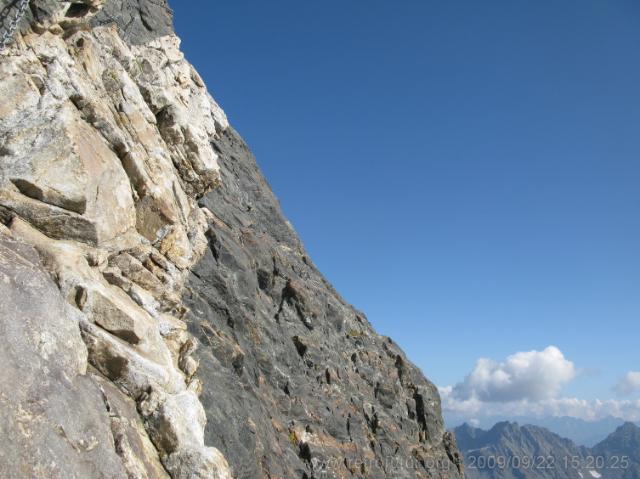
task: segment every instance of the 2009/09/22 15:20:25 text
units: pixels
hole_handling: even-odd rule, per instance
[[[618,456],[614,455],[609,457],[599,456],[564,456],[560,461],[553,456],[472,456],[468,458],[466,466],[469,469],[477,469],[481,470],[494,469],[554,469],[558,468],[569,469],[579,469],[600,470],[609,469],[613,470],[620,469],[628,469],[630,465],[630,458],[627,456]]]

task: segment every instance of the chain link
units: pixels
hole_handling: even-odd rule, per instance
[[[6,30],[0,34],[0,51],[4,50],[4,48],[8,45],[17,29],[20,22],[26,12],[27,7],[29,3],[29,0],[19,0],[18,7],[15,16],[10,20]]]

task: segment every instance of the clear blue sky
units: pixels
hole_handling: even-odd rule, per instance
[[[379,332],[393,337],[437,385],[460,383],[479,357],[502,359],[516,352],[557,346],[582,372],[564,391],[565,395],[589,398],[612,396],[611,387],[619,377],[640,367],[640,3],[635,0],[379,1],[199,1],[171,1],[186,57],[194,63],[237,130],[244,136],[315,262],[348,301],[364,311]]]

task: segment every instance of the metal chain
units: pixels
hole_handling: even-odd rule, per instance
[[[8,45],[17,29],[20,22],[26,12],[27,7],[29,3],[29,0],[19,0],[17,11],[13,19],[9,23],[6,30],[1,34],[0,39],[0,52]]]

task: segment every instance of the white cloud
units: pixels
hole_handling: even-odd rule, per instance
[[[476,398],[464,400],[457,399],[452,393],[452,387],[444,387],[439,389],[442,399],[443,411],[445,415],[457,419],[461,419],[485,417],[520,417],[525,416],[544,417],[553,416],[557,417],[568,416],[582,419],[588,421],[602,419],[608,416],[612,416],[631,421],[640,421],[640,399],[632,400],[617,400],[613,399],[603,400],[597,399],[593,400],[565,397],[544,399],[539,401],[522,400],[505,403],[493,402],[482,402]]]
[[[498,362],[486,358],[482,358],[478,360],[473,371],[462,382],[451,388],[451,396],[461,402],[466,402],[470,404],[499,402],[503,403],[518,401],[539,401],[555,397],[564,385],[575,377],[576,369],[573,363],[565,358],[563,354],[557,347],[550,346],[542,351],[519,352],[508,357],[504,361]]]
[[[627,396],[632,394],[635,392],[640,391],[640,372],[631,371],[617,383],[614,389],[619,395],[623,396]]]
[[[518,352],[499,362],[484,358],[478,360],[472,372],[468,374],[462,382],[454,386],[439,387],[442,400],[443,411],[447,417],[456,420],[465,420],[481,418],[535,416],[539,417],[556,416],[568,416],[588,420],[596,420],[611,416],[631,421],[640,421],[640,399],[618,400],[589,400],[567,397],[559,397],[562,387],[576,377],[577,371],[573,363],[567,359],[558,348],[551,346],[541,351]],[[640,391],[640,373],[631,372],[615,387],[618,392],[628,394],[635,391]]]

